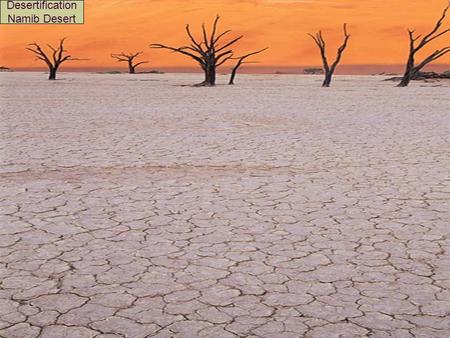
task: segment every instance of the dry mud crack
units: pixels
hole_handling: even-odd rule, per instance
[[[7,85],[2,91],[0,190],[0,337],[12,338],[221,337],[307,338],[353,337],[442,338],[450,336],[450,124],[448,86],[437,88],[415,86],[403,91],[376,77],[337,78],[335,88],[320,91],[320,78],[287,76],[246,76],[238,87],[205,88],[173,87],[177,84],[195,82],[195,75],[166,75],[168,82],[130,82],[127,75],[63,74],[64,79],[53,85],[42,79],[42,74],[8,74],[2,74]]]

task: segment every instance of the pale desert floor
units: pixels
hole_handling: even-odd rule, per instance
[[[0,336],[8,338],[49,337],[63,338],[166,337],[346,338],[351,337],[450,337],[450,84],[415,84],[403,90],[379,77],[337,77],[333,88],[321,89],[319,77],[289,76],[239,76],[235,87],[197,88],[178,86],[197,82],[202,75],[140,75],[60,74],[61,81],[49,82],[43,73],[0,73],[1,94],[0,255]]]

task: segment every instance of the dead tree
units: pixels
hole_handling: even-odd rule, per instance
[[[46,63],[48,67],[49,71],[49,80],[56,80],[56,75],[59,68],[61,64],[67,61],[86,60],[72,57],[71,55],[67,55],[67,50],[64,49],[64,43],[67,38],[62,38],[59,43],[59,46],[55,48],[49,44],[47,45],[52,51],[51,55],[46,53],[36,42],[29,44],[30,47],[25,48],[35,54],[36,60],[40,60]]]
[[[330,87],[333,75],[337,67],[341,60],[343,53],[347,47],[350,36],[347,30],[347,24],[343,25],[344,36],[344,40],[342,44],[338,49],[336,57],[334,62],[330,66],[326,53],[326,43],[323,37],[322,31],[320,31],[314,35],[309,34],[312,38],[319,48],[323,64],[324,74],[325,72],[325,78],[322,87]]]
[[[423,67],[432,62],[442,57],[450,52],[450,46],[438,49],[423,59],[424,60],[416,65],[416,61],[415,61],[417,53],[434,40],[450,32],[450,28],[440,31],[445,18],[450,7],[450,2],[443,11],[441,16],[432,30],[424,36],[420,35],[415,36],[415,30],[408,30],[409,38],[409,52],[404,75],[401,81],[398,85],[398,87],[407,87],[412,79],[413,80]]]
[[[129,74],[135,74],[136,72],[136,68],[141,65],[149,62],[147,61],[143,61],[137,62],[135,63],[136,59],[144,52],[128,53],[121,52],[120,54],[111,54],[111,57],[118,60],[118,62],[127,62],[128,66],[128,70]]]
[[[189,57],[198,63],[204,73],[204,81],[196,86],[214,86],[216,82],[216,72],[218,67],[222,65],[233,57],[233,50],[230,48],[244,36],[239,36],[226,40],[222,44],[222,40],[231,32],[228,30],[218,33],[218,24],[220,17],[216,16],[210,32],[208,32],[204,23],[202,26],[201,39],[195,38],[190,29],[188,24],[185,29],[190,41],[189,45],[178,47],[173,47],[161,44],[151,44],[150,47],[155,48],[166,49]]]
[[[241,66],[242,64],[257,63],[257,61],[245,61],[250,57],[263,52],[269,48],[265,48],[258,51],[252,52],[245,55],[238,57],[234,57],[230,59],[237,60],[237,61],[234,67],[232,68],[229,83],[229,85],[233,85],[238,70]]]
[[[323,68],[305,68],[303,72],[308,75],[320,75],[324,74]]]

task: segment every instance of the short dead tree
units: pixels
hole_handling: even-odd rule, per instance
[[[36,60],[40,60],[46,63],[48,67],[49,71],[49,80],[56,80],[56,75],[58,70],[62,63],[68,61],[87,60],[85,59],[75,58],[67,54],[67,50],[64,49],[64,43],[67,38],[62,38],[59,43],[58,47],[54,47],[47,43],[48,48],[50,48],[52,52],[51,53],[47,53],[42,49],[40,45],[35,42],[30,44],[26,49],[30,51],[35,54]]]
[[[303,72],[308,75],[320,75],[324,74],[323,68],[305,68]]]
[[[405,72],[401,81],[398,85],[398,87],[407,87],[411,81],[415,78],[426,65],[442,57],[450,52],[450,45],[436,50],[425,58],[420,63],[416,64],[416,57],[418,52],[419,52],[430,43],[436,39],[450,32],[450,29],[440,30],[450,8],[450,1],[432,30],[427,34],[423,36],[421,35],[415,35],[415,30],[408,30],[409,38],[409,52]]]
[[[111,54],[111,57],[115,59],[119,62],[127,62],[129,75],[130,74],[135,74],[136,72],[136,68],[141,65],[144,64],[148,63],[148,61],[144,61],[136,62],[138,57],[144,53],[142,52],[130,53],[126,53],[122,52],[121,53],[115,54]]]
[[[343,27],[344,36],[344,40],[342,44],[338,49],[336,57],[333,63],[330,66],[326,53],[326,43],[323,37],[322,31],[320,31],[314,35],[312,34],[308,34],[314,41],[319,48],[322,60],[324,73],[325,73],[325,78],[322,87],[330,87],[333,75],[342,58],[343,53],[347,47],[350,36],[347,29],[347,24],[344,24]]]
[[[227,30],[222,32],[218,32],[218,24],[221,17],[217,16],[213,23],[210,31],[208,32],[204,24],[202,25],[201,38],[196,38],[192,33],[188,24],[185,29],[190,41],[188,45],[177,47],[168,46],[163,44],[151,44],[150,48],[166,49],[186,56],[196,61],[204,72],[204,81],[198,84],[197,86],[215,86],[217,68],[222,65],[233,57],[233,53],[232,46],[244,37],[243,36],[239,36],[231,38],[222,42],[231,31]]]
[[[253,52],[247,54],[239,57],[234,57],[230,58],[237,61],[233,69],[232,67],[229,83],[227,84],[232,85],[233,85],[238,69],[244,64],[257,63],[257,61],[245,61],[250,57],[263,52],[269,48],[266,48]]]

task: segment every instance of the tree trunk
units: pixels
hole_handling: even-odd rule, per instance
[[[229,85],[234,85],[234,80],[236,76],[236,74],[238,67],[234,67],[236,68],[233,68],[231,74],[229,82]]]
[[[202,86],[215,86],[216,78],[216,66],[213,64],[209,65],[208,65],[204,68],[205,80],[199,85]]]
[[[412,79],[413,79],[414,71],[414,67],[415,61],[413,56],[411,54],[408,59],[405,72],[403,77],[401,81],[398,85],[398,87],[407,87]]]
[[[49,78],[47,79],[52,80],[56,80],[56,77],[57,69],[53,67],[52,67],[50,68],[49,69]]]
[[[135,74],[135,68],[132,63],[133,62],[129,62],[128,67],[129,65],[129,74]]]
[[[412,77],[411,72],[406,72],[401,81],[398,85],[398,87],[407,87],[412,79]]]
[[[216,80],[216,69],[215,65],[211,65],[211,66],[207,68],[207,72],[205,74],[205,85],[210,86],[215,86]]]
[[[326,72],[325,78],[323,83],[322,86],[323,87],[330,87],[330,86],[332,79],[332,75],[334,75],[330,72]]]

